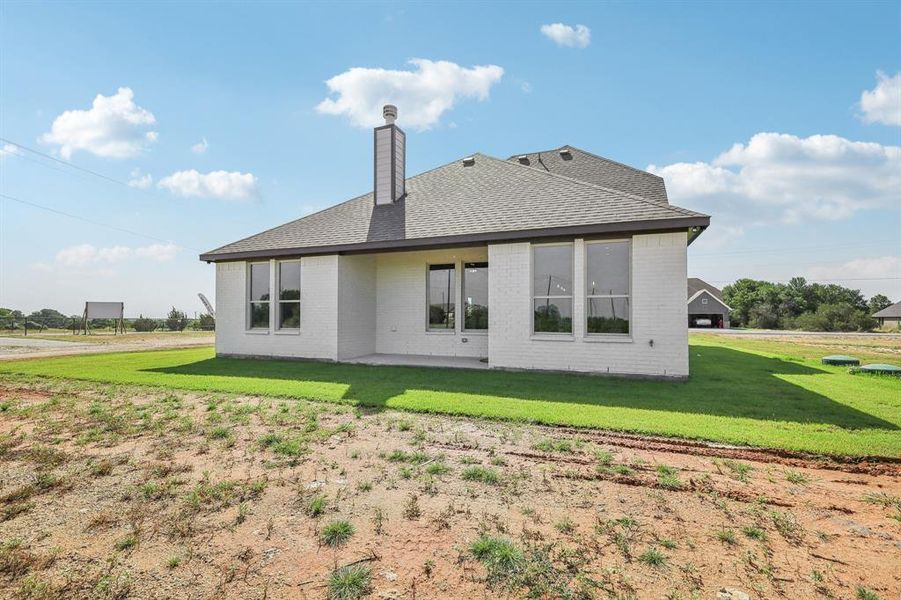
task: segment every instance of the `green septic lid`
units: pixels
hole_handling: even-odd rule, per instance
[[[860,361],[853,357],[845,355],[832,355],[821,358],[821,362],[824,364],[833,365],[859,365]]]
[[[901,375],[901,367],[893,365],[875,363],[877,364],[871,364],[860,367],[860,371],[870,373],[875,373],[895,375]]]

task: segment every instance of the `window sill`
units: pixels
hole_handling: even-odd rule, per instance
[[[560,334],[534,334],[530,336],[530,340],[537,341],[571,342],[575,341],[575,337],[571,334],[562,333]]]
[[[588,343],[633,343],[634,339],[629,335],[624,335],[620,336],[610,335],[595,334],[593,335],[585,335],[581,340]]]
[[[489,331],[485,330],[463,330],[461,334],[468,336],[487,336]]]
[[[281,329],[279,330],[275,330],[274,333],[276,335],[291,335],[295,336],[300,335],[301,331],[300,329]]]
[[[269,335],[271,332],[267,329],[246,329],[244,333],[250,335]]]
[[[426,333],[428,335],[456,335],[456,330],[427,330]]]

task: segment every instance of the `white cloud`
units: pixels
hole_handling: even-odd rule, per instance
[[[899,193],[901,186],[901,147],[853,141],[834,135],[815,135],[805,138],[780,133],[758,133],[746,144],[736,144],[711,162],[677,163],[660,167],[651,164],[647,170],[664,177],[670,199],[675,203],[709,212],[717,222],[735,226],[739,224],[794,223],[806,220],[843,220],[862,210],[882,208],[901,208]]]
[[[811,267],[805,271],[804,276],[809,279],[835,283],[860,290],[868,297],[878,293],[884,294],[896,301],[901,300],[901,257],[895,256],[884,256],[880,257],[854,259],[842,264],[833,266],[825,265]]]
[[[206,152],[209,146],[208,142],[204,136],[201,141],[191,146],[191,151],[197,154],[202,154]]]
[[[542,25],[540,29],[542,34],[553,41],[560,46],[586,48],[590,43],[591,31],[587,26],[579,24],[574,27],[560,23]]]
[[[131,255],[131,248],[124,246],[115,246],[103,248],[98,248],[90,244],[85,243],[60,250],[56,255],[56,259],[57,263],[67,266],[82,266],[101,262],[109,263],[121,261]]]
[[[7,143],[0,147],[0,160],[8,156],[12,156],[21,154],[21,151],[18,146],[13,144]]]
[[[158,243],[142,247],[135,248],[134,253],[136,257],[142,258],[146,258],[162,262],[174,259],[178,252],[179,247],[172,243],[168,243],[164,244]]]
[[[133,257],[144,258],[159,261],[167,261],[173,259],[179,250],[175,244],[154,244],[147,246],[133,248],[126,246],[97,247],[86,243],[65,248],[56,253],[56,264],[68,267],[80,267],[102,263],[117,263]]]
[[[522,92],[526,94],[528,94],[532,92],[532,85],[527,81],[523,81],[520,87]]]
[[[874,89],[863,91],[860,98],[861,118],[868,123],[879,123],[887,125],[901,126],[901,72],[890,77],[882,72],[877,72],[878,83]]]
[[[189,197],[209,197],[230,200],[250,200],[258,196],[257,179],[253,174],[236,172],[216,171],[203,174],[193,169],[174,173],[160,180],[157,186],[180,196]]]
[[[83,150],[102,157],[117,158],[126,158],[138,155],[146,148],[148,144],[157,140],[158,133],[146,130],[156,122],[152,113],[134,103],[134,93],[129,87],[118,88],[116,95],[104,96],[98,93],[90,110],[73,110],[65,111],[55,119],[51,127],[51,131],[42,135],[40,141],[44,143],[59,145],[62,158],[69,159],[75,150]]]
[[[382,108],[384,104],[397,104],[399,111],[398,120],[400,124],[422,130],[429,129],[439,121],[443,113],[451,109],[457,101],[469,98],[488,99],[491,86],[499,81],[505,71],[497,65],[476,66],[469,68],[462,67],[452,62],[414,59],[409,62],[416,68],[412,71],[354,67],[326,81],[330,94],[338,96],[326,98],[315,108],[319,113],[348,116],[355,127],[373,127],[383,123]]]
[[[127,182],[130,187],[134,187],[140,189],[147,189],[152,185],[153,179],[150,174],[142,174],[141,169],[134,169],[131,173],[128,182]]]

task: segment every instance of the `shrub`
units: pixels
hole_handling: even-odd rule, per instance
[[[159,327],[159,323],[153,319],[145,318],[141,315],[138,319],[135,319],[132,325],[133,329],[137,332],[153,332]]]

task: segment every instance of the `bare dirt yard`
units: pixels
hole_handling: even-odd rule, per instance
[[[5,598],[621,598],[715,598],[722,587],[743,591],[753,598],[898,598],[901,593],[901,465],[892,462],[860,463],[708,446],[701,443],[390,411],[368,411],[335,404],[4,376],[0,383],[0,595]]]
[[[27,357],[43,357],[112,352],[146,350],[204,346],[213,344],[215,339],[214,332],[198,331],[138,333],[134,332],[116,335],[105,333],[98,333],[85,336],[56,331],[49,333],[36,333],[26,336],[19,334],[0,335],[0,360],[12,360]]]

